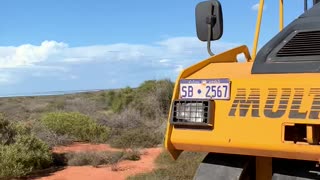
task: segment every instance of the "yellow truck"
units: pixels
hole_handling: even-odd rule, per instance
[[[222,4],[217,0],[209,0],[198,4],[195,9],[197,34],[200,41],[207,42],[210,57],[184,69],[177,79],[174,89],[166,131],[165,146],[175,160],[183,151],[202,152],[208,153],[198,168],[194,178],[198,180],[207,179],[225,180],[234,179],[251,179],[264,180],[277,179],[281,180],[302,179],[320,179],[320,170],[319,166],[320,158],[320,28],[320,5],[319,0],[314,0],[312,8],[308,8],[307,1],[305,0],[305,12],[285,27],[283,21],[283,0],[279,0],[279,21],[280,31],[269,41],[257,51],[261,22],[264,6],[264,0],[260,0],[253,48],[251,55],[247,46],[243,45],[219,54],[213,54],[210,48],[210,42],[221,38],[223,31],[223,21]],[[237,58],[239,54],[244,54],[245,62],[241,62]],[[296,3],[289,0],[288,3]]]

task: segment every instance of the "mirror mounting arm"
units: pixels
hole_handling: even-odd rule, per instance
[[[210,56],[214,56],[215,54],[212,52],[211,47],[211,41],[212,31],[212,27],[215,21],[216,17],[211,15],[206,19],[207,21],[208,27],[208,31],[207,46],[207,50]]]
[[[207,46],[207,50],[210,56],[214,56],[215,54],[212,52],[211,47],[211,39],[210,41],[212,34],[211,33],[212,25],[210,22],[208,25],[208,35]]]

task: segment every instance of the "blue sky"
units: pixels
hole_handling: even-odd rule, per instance
[[[16,0],[2,0],[0,4],[0,21],[2,25],[0,29],[0,96],[13,95],[25,95],[42,92],[119,88],[127,86],[135,87],[145,80],[168,78],[175,80],[179,72],[184,68],[208,57],[206,50],[206,43],[200,42],[196,37],[194,10],[196,5],[200,0],[173,0],[152,1],[148,0],[130,1],[119,0],[115,1],[97,0],[30,0],[26,1]],[[245,44],[251,49],[255,27],[257,11],[257,0],[247,0],[241,1],[221,0],[224,18],[224,36],[218,41],[214,42],[212,46],[215,54],[240,45]],[[278,0],[266,2],[259,47],[265,43],[278,32]],[[285,25],[303,12],[303,0],[297,0],[285,5]]]

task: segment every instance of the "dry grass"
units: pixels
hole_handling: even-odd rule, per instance
[[[73,166],[80,166],[91,165],[95,167],[97,167],[101,165],[112,165],[112,166],[116,171],[117,167],[117,163],[123,160],[128,160],[135,161],[140,160],[140,152],[137,150],[126,150],[128,151],[114,152],[87,152],[67,153],[65,156],[68,165]]]
[[[139,150],[135,149],[130,149],[132,150],[128,150],[124,152],[122,158],[120,158],[124,160],[137,161],[141,159],[141,152]]]
[[[173,179],[178,180],[192,180],[195,173],[199,165],[206,154],[202,153],[185,152],[180,156],[178,160],[174,161],[166,151],[164,151],[156,160],[156,162],[159,168],[150,173],[142,174],[135,176],[129,178],[129,180],[143,180],[148,179],[152,180],[154,179],[169,180]]]
[[[97,166],[102,165],[112,164],[116,163],[122,158],[123,154],[122,152],[79,152],[77,153],[70,153],[66,154],[67,162],[68,165],[73,166],[80,166],[91,165],[95,167],[99,167]]]

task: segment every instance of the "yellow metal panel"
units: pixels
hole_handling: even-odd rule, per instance
[[[260,0],[258,14],[256,26],[255,36],[254,39],[254,43],[253,47],[252,54],[253,59],[255,59],[257,50],[259,37],[261,24],[263,11],[264,5],[264,0]]]
[[[306,130],[307,134],[307,139],[308,143],[313,144],[314,144],[313,130],[313,126],[312,125],[308,125],[307,128],[307,132]]]
[[[211,57],[188,68],[181,72],[175,84],[172,100],[178,99],[179,95],[178,88],[179,90],[179,80],[188,76],[205,66],[211,63],[233,62],[238,62],[237,56],[242,53],[244,54],[247,61],[251,61],[251,57],[248,49],[247,46],[243,45],[230,50],[215,56]],[[170,118],[170,116],[169,116],[167,125],[167,129],[165,139],[165,146],[166,148],[171,154],[174,159],[178,158],[178,157],[182,151],[181,150],[177,150],[173,145],[170,139],[172,134],[173,128],[173,126],[169,124]],[[170,112],[169,110],[170,114],[172,110],[172,107],[170,107]]]
[[[320,146],[306,143],[295,143],[284,140],[284,124],[297,124],[320,125],[320,118],[315,119],[311,117],[318,113],[311,114],[313,105],[313,101],[315,96],[311,88],[320,88],[320,74],[315,73],[301,74],[251,74],[252,61],[241,63],[235,61],[235,59],[240,47],[215,56],[194,65],[182,72],[176,82],[172,101],[179,98],[179,79],[195,79],[228,78],[231,80],[231,100],[227,101],[215,101],[214,118],[213,130],[181,129],[173,126],[168,121],[165,145],[174,158],[178,158],[179,154],[184,150],[191,151],[214,152],[252,155],[266,157],[275,157],[318,161],[320,158]],[[240,117],[239,108],[235,111],[234,116],[229,115],[238,92],[238,89],[245,89],[248,98],[252,88],[259,89],[259,99],[258,108],[253,107],[250,103],[246,115]],[[268,100],[270,94],[277,96],[272,111],[283,110],[281,117],[275,118],[271,118],[266,115],[266,107],[272,104]],[[284,92],[288,98],[286,108],[277,107],[280,103],[280,94],[284,88],[290,90],[290,93]],[[293,112],[297,99],[295,94],[302,98],[300,108]],[[305,118],[291,117],[294,113],[300,115],[305,113]],[[256,116],[252,116],[252,113],[255,108]],[[271,93],[270,88],[273,88],[274,94]],[[298,92],[297,88],[301,89]]]
[[[279,0],[279,27],[281,32],[284,26],[284,14],[283,10],[284,12],[283,5],[283,0]]]
[[[319,144],[320,130],[319,132],[320,126],[311,125],[307,125],[307,130],[306,128],[307,136],[307,142],[310,144],[314,144],[312,145]]]

